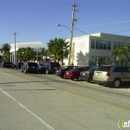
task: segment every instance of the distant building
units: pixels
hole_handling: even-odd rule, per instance
[[[122,46],[124,46],[126,44],[130,44],[130,37],[126,36],[117,35],[104,33],[97,33],[93,34],[87,35],[76,37],[73,38],[72,51],[71,59],[71,63],[75,65],[84,66],[86,65],[87,66],[89,65],[94,66],[99,64],[110,60],[110,52],[116,48]],[[64,61],[65,65],[68,65],[68,59],[65,59]],[[69,41],[69,39],[66,40]]]
[[[37,62],[38,60],[38,52],[39,52],[43,51],[40,49],[45,47],[44,46],[42,42],[18,42],[20,43],[16,43],[16,51],[20,48],[26,47],[24,48],[29,47],[30,47],[34,49],[35,52],[37,52],[36,59]],[[15,54],[15,43],[10,44],[11,47],[10,51],[11,57],[10,55],[10,59],[14,64],[15,62],[15,58],[14,60]]]

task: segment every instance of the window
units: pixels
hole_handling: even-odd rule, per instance
[[[106,50],[107,48],[107,41],[103,40],[101,40],[100,43],[100,49],[102,49]]]
[[[99,71],[106,71],[104,72],[110,71],[111,66],[100,66],[100,67],[96,69]]]
[[[111,41],[108,41],[108,50],[111,50]]]
[[[124,42],[118,42],[118,47],[122,47],[127,43]]]
[[[115,67],[114,71],[112,72],[130,72],[128,68],[129,67]]]
[[[99,48],[100,46],[100,41],[98,40],[96,40],[96,49],[101,49]]]
[[[121,68],[119,67],[115,67],[114,71],[112,72],[121,72]]]
[[[114,51],[118,46],[118,45],[117,41],[114,41]]]
[[[107,50],[111,50],[111,41],[103,40],[96,40],[96,49]]]
[[[91,49],[94,49],[95,47],[95,39],[91,39]]]

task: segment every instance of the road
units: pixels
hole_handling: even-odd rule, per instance
[[[84,81],[73,81],[60,78],[54,75],[36,74],[25,74],[20,72],[20,70],[0,68],[0,130],[119,130],[120,126],[123,121],[127,123],[130,119],[130,87],[122,88],[118,88],[118,89],[100,86],[94,83],[88,83]],[[128,128],[121,128],[124,129],[130,129],[129,125],[128,123]]]

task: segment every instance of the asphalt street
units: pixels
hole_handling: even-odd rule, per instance
[[[130,129],[128,121],[130,120],[130,89],[129,85],[121,88],[113,88],[105,87],[98,85],[94,83],[88,83],[84,81],[74,81],[63,79],[54,75],[21,73],[20,70],[12,69],[0,68],[0,130],[109,130]],[[128,127],[121,125],[124,121]]]

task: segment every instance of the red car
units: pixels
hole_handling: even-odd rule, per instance
[[[72,80],[77,79],[77,81],[80,75],[81,70],[82,71],[86,71],[90,68],[92,67],[77,67],[73,69],[68,71],[65,71],[64,78],[71,79]]]

